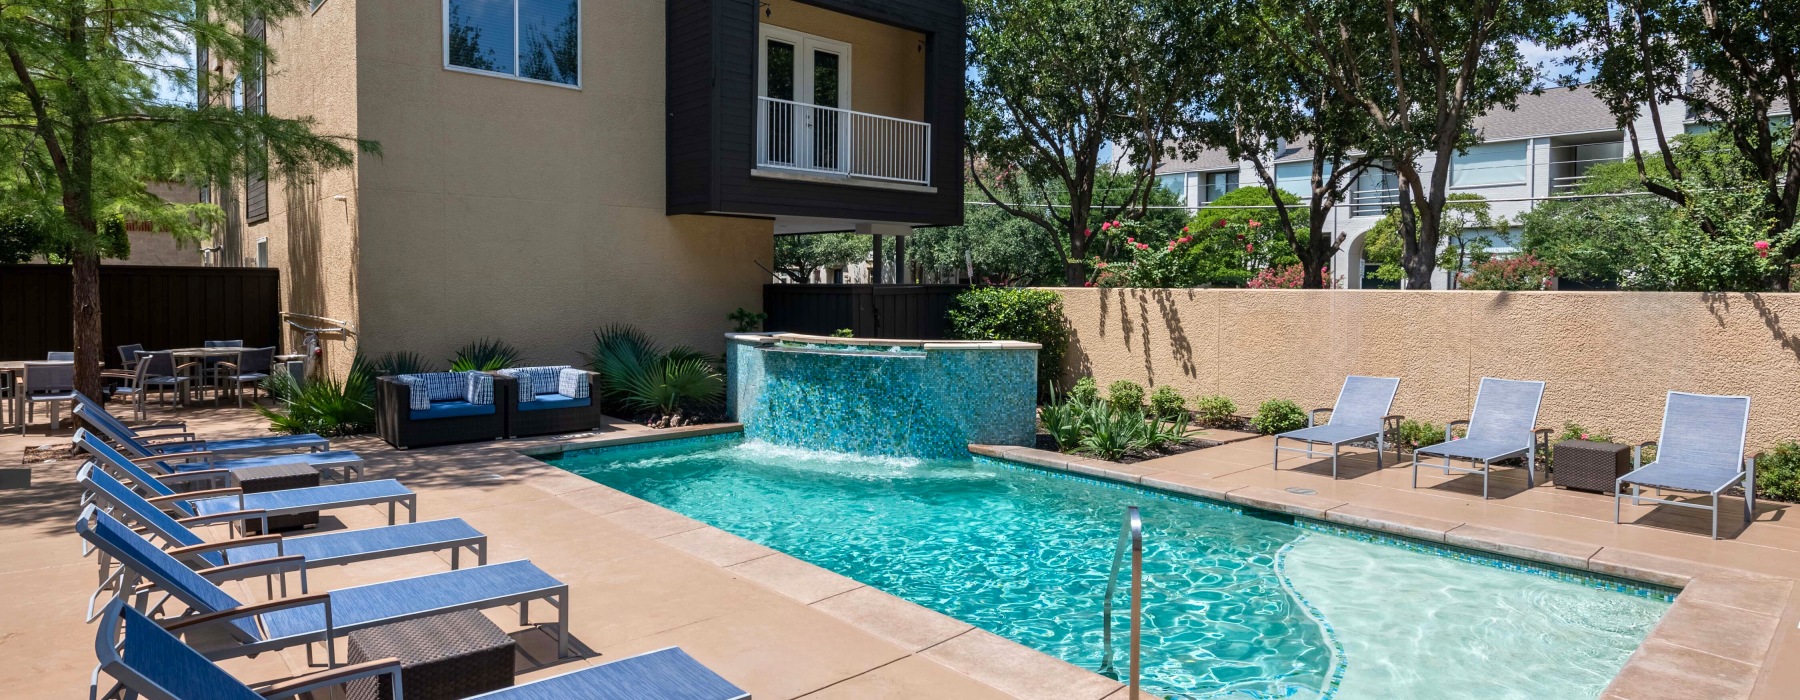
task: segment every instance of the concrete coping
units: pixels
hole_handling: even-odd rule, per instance
[[[730,341],[749,344],[768,345],[781,341],[830,345],[917,348],[928,350],[1038,350],[1042,348],[1041,344],[1012,340],[988,341],[953,340],[919,340],[864,338],[849,338],[778,332],[774,333],[727,333],[726,338]]]

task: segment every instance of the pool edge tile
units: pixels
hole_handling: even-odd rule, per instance
[[[813,602],[811,606],[863,630],[917,653],[974,629],[973,625],[905,600],[871,586],[864,586]]]
[[[1377,531],[1435,542],[1445,542],[1447,533],[1466,523],[1420,516],[1378,508],[1348,503],[1326,511],[1324,520],[1346,526]]]
[[[1314,495],[1296,494],[1260,486],[1246,486],[1226,493],[1226,499],[1234,503],[1261,509],[1321,520],[1327,519],[1327,513],[1332,509],[1347,505],[1346,501]]]
[[[1465,523],[1445,533],[1445,543],[1477,550],[1548,563],[1580,571],[1590,571],[1590,559],[1602,550],[1601,546],[1565,539],[1524,533],[1486,526]]]
[[[919,652],[923,656],[1014,696],[1044,700],[1097,700],[1113,693],[1123,685],[1118,682],[981,629],[975,628]]]
[[[864,587],[863,583],[798,558],[777,551],[769,555],[749,560],[735,565],[723,567],[726,571],[763,586],[788,598],[809,606],[822,600]]]

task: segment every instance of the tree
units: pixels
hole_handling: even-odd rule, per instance
[[[1484,235],[1472,233],[1471,229],[1492,231],[1503,234],[1511,227],[1505,219],[1492,217],[1490,204],[1485,197],[1470,193],[1456,193],[1448,196],[1437,227],[1447,245],[1436,255],[1435,266],[1446,268],[1447,275],[1453,280],[1471,265],[1487,262],[1491,257],[1487,250],[1494,242]],[[1403,214],[1398,208],[1390,211],[1364,234],[1364,260],[1378,266],[1374,274],[1377,279],[1392,283],[1407,279],[1409,289],[1412,284],[1402,263],[1403,246],[1400,231]],[[1415,209],[1411,215],[1417,220],[1423,216]],[[1428,278],[1425,288],[1430,289]]]
[[[1064,265],[1063,283],[1076,286],[1084,283],[1087,233],[1103,221],[1144,214],[1157,168],[1186,118],[1182,104],[1196,92],[1190,86],[1207,78],[1200,55],[1202,14],[1192,4],[1175,0],[1143,0],[1128,3],[1109,0],[972,0],[967,4],[969,61],[967,127],[969,165],[977,188],[998,207],[1045,230]],[[1108,174],[1129,184],[1121,192],[1101,192],[1096,184]],[[1110,164],[1102,157],[1110,145],[1118,155]]]
[[[1766,220],[1780,260],[1800,259],[1800,236],[1794,231],[1800,199],[1800,148],[1793,137],[1791,110],[1800,100],[1800,8],[1793,3],[1761,0],[1576,0],[1559,36],[1562,45],[1576,49],[1569,61],[1580,72],[1593,72],[1592,90],[1608,104],[1628,138],[1642,188],[1689,210],[1706,236],[1716,239],[1736,237],[1723,230],[1741,211],[1726,209],[1713,214],[1686,206],[1700,189],[1689,183],[1697,174],[1681,164],[1679,139],[1663,129],[1662,113],[1668,103],[1677,105],[1719,137],[1718,147],[1734,150],[1745,186],[1757,192],[1757,218]],[[1648,114],[1655,160],[1647,159],[1636,121]],[[1791,114],[1784,122],[1771,114],[1784,106]],[[1788,278],[1782,274],[1776,281],[1785,288]]]
[[[145,188],[152,181],[202,183],[235,174],[276,172],[287,177],[303,177],[321,168],[349,165],[354,155],[339,139],[314,134],[310,118],[283,119],[204,104],[189,106],[158,101],[154,87],[157,80],[190,86],[197,76],[184,57],[191,40],[207,47],[215,57],[255,70],[273,62],[265,44],[237,21],[250,16],[276,21],[295,15],[305,4],[288,0],[17,0],[0,6],[0,44],[8,63],[0,78],[0,157],[19,166],[0,174],[0,197],[40,217],[50,249],[64,252],[72,269],[76,388],[93,396],[100,392],[101,320],[98,272],[106,244],[104,220],[115,217],[183,237],[200,238],[221,215],[216,206],[168,203]],[[378,150],[373,142],[358,142],[366,153]]]
[[[962,226],[921,228],[908,241],[908,260],[945,276],[968,275],[972,281],[1005,286],[1055,286],[1063,283],[1064,261],[1049,242],[1047,233],[1028,220],[1012,215],[995,206],[969,205]]]
[[[1294,13],[1296,30],[1280,46],[1291,58],[1323,76],[1336,98],[1368,115],[1370,131],[1364,150],[1387,158],[1399,180],[1398,227],[1402,265],[1410,288],[1428,289],[1435,266],[1453,156],[1477,141],[1469,129],[1475,117],[1498,107],[1515,108],[1517,95],[1536,84],[1538,68],[1524,59],[1520,46],[1548,40],[1563,9],[1560,0],[1469,0],[1461,3],[1430,0],[1310,0],[1296,11],[1280,2],[1269,13]],[[1435,166],[1425,170],[1425,156],[1430,156]]]
[[[1264,218],[1283,237],[1300,266],[1304,288],[1324,288],[1327,282],[1324,272],[1345,236],[1324,230],[1334,207],[1348,195],[1365,170],[1377,163],[1374,153],[1355,150],[1368,141],[1369,116],[1363,109],[1339,97],[1316,60],[1302,60],[1279,47],[1302,31],[1290,11],[1259,4],[1238,4],[1220,13],[1213,36],[1229,37],[1218,63],[1222,77],[1195,101],[1206,115],[1191,135],[1202,142],[1223,148],[1232,159],[1249,161],[1260,182],[1271,191],[1278,187],[1273,161],[1282,145],[1306,140],[1309,167],[1307,213],[1303,235],[1297,228],[1285,199],[1271,199],[1273,209]]]
[[[1278,201],[1284,207],[1298,206],[1298,198],[1290,192],[1270,187],[1249,186],[1237,189],[1223,195],[1198,210],[1188,226],[1197,241],[1188,253],[1196,283],[1225,287],[1242,287],[1263,270],[1300,264],[1289,237],[1276,226],[1264,223],[1273,220]]]
[[[868,260],[872,249],[872,237],[847,233],[831,233],[827,234],[802,234],[777,236],[775,240],[774,264],[776,272],[786,277],[793,283],[806,283],[810,281],[814,272],[822,268],[837,267]]]

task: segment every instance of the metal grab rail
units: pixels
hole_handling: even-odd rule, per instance
[[[1103,604],[1103,652],[1100,673],[1117,679],[1117,670],[1113,663],[1112,642],[1112,609],[1118,586],[1118,578],[1128,544],[1131,552],[1131,617],[1129,633],[1129,657],[1128,698],[1138,700],[1140,689],[1140,652],[1142,609],[1142,524],[1139,509],[1131,505],[1126,512],[1114,554]]]

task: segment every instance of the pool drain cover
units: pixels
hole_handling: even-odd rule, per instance
[[[1300,495],[1314,495],[1318,492],[1313,489],[1298,487],[1289,487],[1285,489],[1288,492]]]

